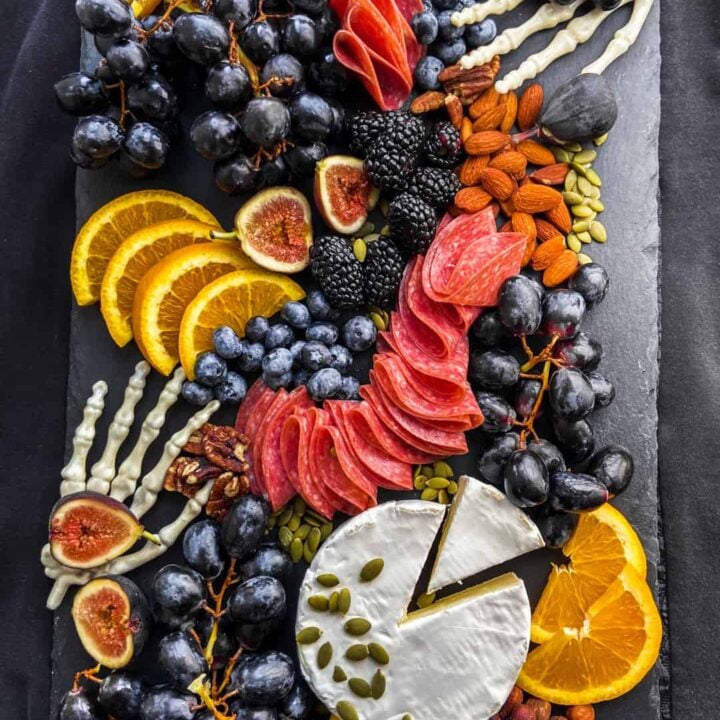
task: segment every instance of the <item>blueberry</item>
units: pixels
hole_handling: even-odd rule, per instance
[[[376,327],[370,318],[366,316],[355,316],[346,322],[343,328],[343,337],[344,343],[352,352],[361,352],[367,350],[375,343],[377,335]]]
[[[184,400],[189,403],[195,405],[204,406],[213,399],[213,393],[212,389],[196,382],[185,381],[182,386],[181,393]]]
[[[217,385],[214,390],[216,399],[222,403],[227,403],[238,404],[243,400],[247,392],[247,383],[244,377],[238,373],[229,370],[224,381]]]
[[[245,327],[245,336],[248,341],[252,343],[262,342],[269,328],[269,323],[266,317],[260,316],[256,316],[249,319]]]
[[[312,372],[328,366],[332,360],[332,356],[329,349],[322,343],[315,341],[310,341],[305,344],[300,353],[300,357],[303,367]]]
[[[344,374],[351,368],[353,361],[353,357],[349,350],[344,345],[334,344],[329,347],[332,358],[329,366],[337,370],[342,374]]]
[[[429,11],[424,11],[413,16],[411,23],[413,31],[418,42],[423,45],[428,45],[435,41],[438,33],[438,21],[435,15]]]
[[[321,290],[313,290],[307,295],[306,304],[313,318],[319,320],[326,320],[335,318],[339,313],[331,307]]]
[[[213,343],[216,353],[221,357],[225,359],[235,359],[242,355],[244,348],[242,342],[232,328],[225,326],[221,326],[214,331],[213,336]]]
[[[453,12],[449,10],[446,10],[438,14],[437,18],[438,28],[438,36],[440,40],[452,41],[461,38],[465,30],[465,26],[457,26],[452,23],[451,17]]]
[[[467,49],[465,42],[461,39],[448,42],[442,42],[436,43],[430,48],[430,52],[437,57],[447,66],[453,65],[458,62],[460,58],[464,55]]]
[[[292,372],[287,372],[281,375],[277,376],[266,375],[264,372],[262,378],[266,385],[273,390],[277,390],[281,388],[286,388],[292,383]]]
[[[481,22],[470,25],[465,27],[464,37],[466,44],[469,49],[474,49],[491,43],[495,38],[497,34],[497,26],[495,22],[492,18],[488,18]]]
[[[266,354],[262,361],[262,367],[263,377],[278,377],[287,373],[291,370],[293,362],[293,356],[288,348],[280,347],[272,350]]]
[[[445,66],[442,61],[435,57],[428,55],[420,60],[415,69],[414,76],[415,82],[419,89],[424,91],[433,90],[440,88],[440,83],[437,76],[444,70]]]
[[[292,356],[294,366],[299,366],[301,362],[301,353],[303,348],[306,344],[304,340],[297,340],[290,346],[289,350]]]
[[[200,383],[209,387],[213,387],[217,385],[225,379],[227,372],[227,363],[217,354],[210,351],[206,351],[197,356],[194,369],[196,380]]]
[[[357,378],[348,375],[342,378],[340,390],[337,394],[337,397],[344,400],[359,400],[359,390],[360,384]]]
[[[281,318],[289,325],[294,328],[303,329],[307,328],[311,322],[311,317],[308,309],[302,302],[288,302],[282,309],[280,313]]]
[[[302,385],[306,385],[312,375],[311,371],[305,368],[301,368],[294,373],[292,379],[292,387],[298,387]]]
[[[287,348],[291,345],[295,338],[292,328],[288,325],[284,323],[278,323],[271,326],[265,336],[264,344],[267,351],[282,347]]]
[[[245,372],[256,372],[260,370],[263,357],[265,353],[265,349],[262,343],[255,342],[248,345],[238,362],[240,369]]]
[[[319,401],[333,397],[340,391],[342,384],[342,378],[339,372],[332,368],[324,368],[314,373],[310,378],[307,384],[308,393],[314,400]]]
[[[308,341],[315,341],[320,342],[328,346],[333,345],[338,340],[338,329],[334,324],[327,322],[313,322],[307,329],[305,334]]]

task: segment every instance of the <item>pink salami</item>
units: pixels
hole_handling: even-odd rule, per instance
[[[266,476],[263,467],[263,447],[265,435],[269,425],[268,420],[276,415],[281,409],[288,397],[287,391],[282,388],[273,394],[272,401],[267,408],[262,418],[258,420],[257,427],[252,435],[250,448],[251,452],[250,468],[258,486],[261,490],[263,495],[266,499],[270,499]]]
[[[247,457],[249,464],[248,476],[252,493],[265,496],[267,491],[263,482],[262,473],[255,473],[255,451],[258,440],[257,436],[269,408],[275,400],[275,392],[259,380],[254,384],[258,386],[257,394],[253,399],[253,403],[249,412],[244,419],[244,433],[248,438],[250,442],[247,453]]]
[[[239,434],[247,435],[247,423],[250,416],[258,403],[264,402],[269,404],[274,396],[274,392],[258,378],[253,384],[248,391],[245,398],[239,407],[235,423],[235,429]]]

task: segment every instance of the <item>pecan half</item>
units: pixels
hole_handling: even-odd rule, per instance
[[[455,95],[465,104],[471,104],[480,94],[493,85],[499,68],[499,61],[494,60],[489,63],[476,67],[464,69],[457,65],[450,66],[441,72],[438,77],[446,92]]]
[[[206,423],[193,433],[183,448],[183,452],[193,455],[203,456],[205,455],[205,451],[203,447],[203,439],[208,432],[216,426],[209,423]]]
[[[210,493],[210,496],[204,510],[208,516],[218,521],[222,521],[235,500],[242,495],[247,494],[250,488],[250,484],[248,478],[244,475],[238,475],[229,471],[223,473],[217,477]]]
[[[169,468],[164,479],[163,486],[166,490],[178,492],[189,498],[194,497],[204,485],[208,481],[218,477],[222,474],[222,470],[203,457],[181,457],[175,459]]]
[[[202,441],[205,457],[221,469],[244,475],[249,466],[245,454],[248,444],[248,439],[241,435],[232,426],[213,426],[203,437]]]

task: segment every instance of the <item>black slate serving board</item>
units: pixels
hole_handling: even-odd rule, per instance
[[[605,302],[591,313],[585,327],[602,342],[606,354],[601,367],[615,382],[618,392],[613,405],[592,415],[598,443],[621,442],[630,448],[636,460],[636,475],[630,490],[615,503],[632,521],[643,541],[649,560],[649,583],[657,590],[657,567],[662,564],[658,539],[657,487],[656,392],[658,373],[658,257],[659,253],[657,140],[659,120],[659,7],[654,7],[636,45],[606,72],[619,98],[620,116],[608,142],[600,151],[596,167],[604,180],[603,199],[607,209],[602,217],[610,238],[606,246],[591,245],[588,252],[609,270],[612,288]],[[111,342],[97,307],[73,308],[67,410],[67,448],[93,382],[102,378],[110,384],[105,414],[98,423],[96,444],[87,467],[99,456],[113,411],[119,406],[127,380],[140,356],[133,344],[120,350]],[[95,173],[78,170],[76,187],[78,226],[101,205],[126,192],[146,188],[166,188],[186,194],[207,206],[229,228],[240,201],[223,196],[212,184],[210,165],[198,157],[185,141],[172,154],[166,167],[153,180],[131,181],[112,167]],[[92,664],[78,641],[69,615],[72,591],[55,615],[51,717],[55,714],[60,697],[70,686],[74,672]],[[654,720],[660,716],[660,666],[628,695],[597,707],[600,720]],[[627,7],[610,18],[592,41],[545,72],[541,79],[548,94],[602,52],[603,47],[630,16]],[[541,592],[553,554],[542,550],[508,565],[524,578],[533,602]],[[146,526],[155,529],[174,518],[182,506],[182,498],[167,493],[147,517]],[[192,410],[180,402],[169,412],[166,428],[146,458],[146,468],[158,457],[164,440],[184,423]],[[183,107],[191,109],[182,116],[186,133],[193,116],[206,109],[197,104],[201,80],[199,73],[188,78]],[[177,546],[162,558],[132,573],[131,577],[145,587],[156,570],[167,562],[182,561]],[[523,57],[542,48],[553,35],[550,31],[533,38],[503,64],[506,72],[516,66]],[[139,419],[153,406],[164,381],[153,372],[136,414]],[[474,473],[474,451],[451,462],[457,472]],[[531,14],[529,6],[500,21],[501,29],[522,20]],[[137,663],[152,674],[155,660],[152,645]],[[289,595],[294,603],[304,567],[298,565]],[[93,68],[93,49],[84,43],[83,63]],[[212,420],[230,422],[234,413],[223,408]],[[292,644],[290,626],[280,641],[289,648]],[[131,447],[133,432],[125,445]]]

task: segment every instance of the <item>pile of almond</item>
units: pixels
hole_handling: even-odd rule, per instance
[[[491,717],[490,720],[595,720],[595,713],[593,705],[581,705],[571,706],[567,708],[564,715],[553,714],[553,708],[549,702],[529,696],[525,696],[521,688],[515,686],[499,712]]]

